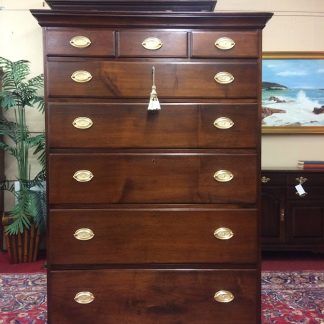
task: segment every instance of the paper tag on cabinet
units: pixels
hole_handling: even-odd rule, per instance
[[[297,191],[297,192],[300,196],[304,196],[306,193],[302,185],[300,184],[298,185],[295,186],[295,187]]]

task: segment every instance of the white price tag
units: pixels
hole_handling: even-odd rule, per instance
[[[295,187],[297,191],[297,192],[300,196],[304,196],[306,193],[302,185],[300,184],[298,185],[295,186]]]

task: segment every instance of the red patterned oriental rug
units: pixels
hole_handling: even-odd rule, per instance
[[[295,272],[278,272],[271,271],[267,272],[262,272],[262,324],[282,324],[286,323],[297,324],[324,324],[324,272],[313,272],[309,271]],[[46,290],[46,273],[33,273],[31,274],[0,274],[0,324],[39,324],[47,323]]]
[[[47,322],[47,311],[46,284],[47,282],[45,273],[31,273],[27,274],[19,273],[14,274],[0,274],[0,324],[42,324]]]
[[[304,324],[324,324],[324,270],[320,272],[307,271],[289,272],[262,272],[262,323],[285,324],[283,323]]]

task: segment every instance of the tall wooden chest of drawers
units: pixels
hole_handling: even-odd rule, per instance
[[[171,324],[259,323],[260,309],[259,208],[260,150],[260,99],[261,31],[271,14],[134,12],[58,11],[32,11],[44,31],[44,41],[47,109],[46,121],[48,156],[48,317],[51,324],[93,323],[122,324]],[[152,84],[153,66],[161,111],[147,110]]]

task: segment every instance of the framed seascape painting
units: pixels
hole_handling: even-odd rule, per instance
[[[301,133],[324,133],[324,52],[266,52],[263,53],[262,68],[262,133],[292,134]]]

